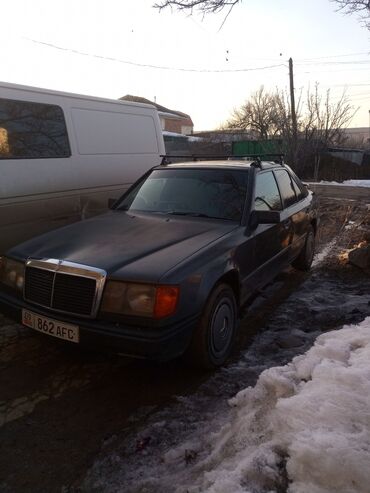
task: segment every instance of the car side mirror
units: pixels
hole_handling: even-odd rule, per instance
[[[315,190],[310,187],[310,184],[303,182],[302,183],[303,185],[307,191],[312,193],[312,195],[315,195]]]
[[[111,209],[112,209],[113,205],[115,204],[117,200],[113,198],[109,198],[108,201],[108,208]]]
[[[265,210],[267,211],[259,210],[255,210],[251,212],[250,217],[249,223],[251,228],[254,229],[260,224],[276,224],[280,223],[280,211]]]

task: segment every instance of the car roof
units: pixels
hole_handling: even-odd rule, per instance
[[[162,169],[166,168],[171,169],[201,169],[199,168],[208,169],[218,169],[222,168],[241,169],[250,169],[251,167],[263,169],[267,169],[279,167],[282,167],[282,164],[271,161],[264,161],[242,160],[230,159],[228,160],[221,160],[189,161],[165,164],[161,164],[154,169]]]

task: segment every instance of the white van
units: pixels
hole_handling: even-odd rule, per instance
[[[144,172],[160,163],[160,155],[165,153],[162,133],[156,108],[145,104],[76,95],[0,82],[0,254],[12,245],[46,231],[107,210],[108,198],[117,198]]]

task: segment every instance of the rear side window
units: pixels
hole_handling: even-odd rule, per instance
[[[282,210],[281,200],[278,188],[275,178],[272,172],[267,172],[256,175],[255,197],[254,206],[255,210]]]
[[[298,185],[294,178],[295,177],[291,177],[292,182],[298,201],[299,201],[306,197],[305,196],[303,192]]]
[[[297,202],[297,198],[292,182],[291,178],[287,171],[282,169],[280,170],[276,170],[275,173],[278,183],[281,194],[282,199],[284,208],[286,208],[292,205]]]
[[[0,98],[0,159],[45,158],[57,158],[68,157],[71,155],[66,126],[63,111],[59,106],[46,104],[21,101]]]

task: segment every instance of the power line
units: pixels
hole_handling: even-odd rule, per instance
[[[351,99],[361,99],[359,100],[365,99],[369,99],[370,97],[370,93],[366,93],[368,94],[356,94],[352,96],[350,95],[348,96],[350,100]]]
[[[370,86],[370,83],[355,83],[353,84],[336,84],[329,86],[332,87],[351,87]]]
[[[370,94],[353,94],[355,95],[346,94],[345,96],[344,94],[344,99],[348,102],[364,101],[370,99]],[[343,95],[341,96],[335,96],[330,99],[333,101],[341,101],[339,100],[343,99]]]
[[[36,40],[30,38],[26,38],[28,41],[62,51],[84,56],[120,63],[143,68],[149,68],[163,70],[199,73],[228,73],[245,72],[263,70],[271,69],[279,67],[286,67],[286,64],[280,64],[258,67],[253,67],[237,69],[200,69],[176,67],[154,65],[152,64],[146,64],[134,62],[113,57],[109,57],[81,51],[60,46],[49,43]]]
[[[105,56],[65,47],[46,42],[41,41],[30,38],[23,38],[28,41],[62,51],[68,52],[79,55],[126,64],[143,68],[152,68],[154,69],[187,72],[208,73],[232,73],[253,71],[264,70],[281,67],[286,65],[281,63],[259,67],[252,67],[236,69],[201,69],[165,66],[150,64],[139,63],[128,60]],[[370,64],[370,60],[342,61],[332,61],[314,62],[314,60],[362,55],[370,53],[368,52],[360,52],[358,53],[335,55],[331,55],[315,58],[301,59],[297,61],[297,65],[355,65]]]
[[[310,70],[306,70],[298,72],[296,72],[296,75],[300,75],[304,74],[305,75],[309,74],[326,73],[331,73],[329,74],[340,72],[348,72],[369,71],[369,68],[343,68],[339,69],[324,69]]]
[[[323,59],[332,58],[336,58],[353,56],[368,55],[370,55],[370,54],[369,50],[368,52],[362,52],[346,54],[336,55],[331,55],[316,57],[297,60],[304,62],[305,61],[311,61]]]
[[[46,42],[41,41],[30,38],[23,38],[28,41],[62,51],[83,56],[114,62],[120,63],[142,68],[150,68],[152,69],[185,72],[194,73],[238,73],[255,71],[266,70],[282,67],[287,67],[287,65],[283,63],[257,67],[251,67],[236,69],[201,69],[178,67],[165,66],[150,64],[139,63],[114,57],[105,56],[65,47]],[[346,61],[331,61],[315,62],[312,60],[318,60],[328,58],[334,58],[369,54],[369,52],[361,52],[357,53],[337,55],[331,55],[320,57],[307,59],[303,59],[296,64],[301,66],[330,65],[357,65],[370,64],[370,61],[366,60]],[[347,69],[336,70],[341,71],[352,70],[349,68]],[[351,69],[354,70],[368,70],[366,69]],[[303,72],[306,74],[312,72]]]
[[[298,65],[306,65],[310,66],[315,65],[357,65],[370,64],[370,60],[357,60],[355,61],[335,61],[315,62],[297,62]]]
[[[366,93],[359,93],[347,94],[345,95],[349,98],[360,97],[370,97],[370,93],[368,92]]]
[[[324,84],[320,83],[320,87],[327,87],[331,89],[336,88],[345,88],[345,89],[353,87],[363,87],[370,86],[370,83],[357,83],[349,84],[351,83],[341,84]]]
[[[370,51],[366,52],[363,52],[351,53],[336,55],[330,55],[318,57],[300,58],[295,58],[296,63],[301,64],[305,64],[305,62],[314,62],[317,60],[323,60],[333,58],[352,57],[366,55],[370,56]],[[258,57],[254,58],[248,57],[248,60],[272,61],[276,61],[281,60],[281,56],[280,58],[277,57],[265,58]],[[335,63],[337,62],[333,62],[331,63]]]

